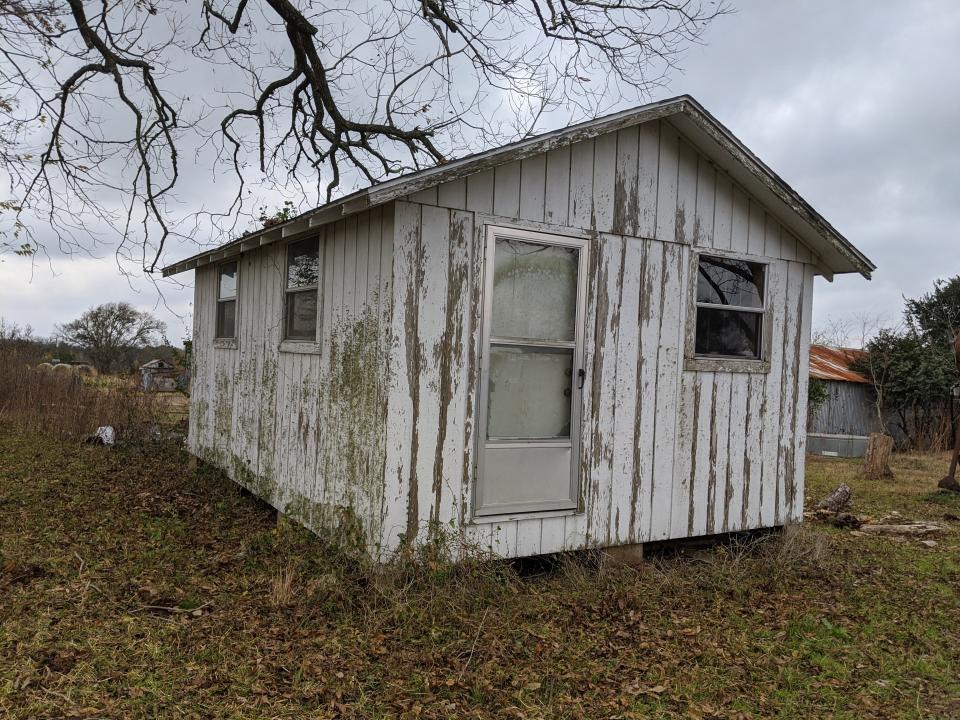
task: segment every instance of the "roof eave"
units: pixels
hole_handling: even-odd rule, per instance
[[[834,274],[857,272],[869,280],[876,266],[784,180],[741,142],[736,136],[692,97],[686,96],[687,109],[683,115],[702,134],[731,156],[733,160],[763,184],[772,196],[803,222],[811,232],[796,232],[803,229],[795,226],[791,228],[810,244],[812,237],[816,236],[825,241],[837,256],[829,266],[820,269],[828,278]],[[684,129],[682,119],[679,128]],[[707,153],[712,157],[716,153]]]
[[[263,245],[302,234],[352,214],[392,201],[450,180],[484,171],[506,162],[522,159],[560,147],[652,120],[668,118],[681,130],[715,147],[700,149],[712,158],[717,158],[717,149],[729,156],[728,172],[760,191],[799,221],[787,224],[805,243],[820,248],[818,271],[830,280],[834,274],[858,272],[869,280],[876,266],[771,169],[691,96],[683,95],[677,97],[550,132],[387,181],[355,192],[341,199],[307,212],[282,224],[259,230],[222,246],[199,253],[163,268],[162,273],[166,277],[234,256]]]

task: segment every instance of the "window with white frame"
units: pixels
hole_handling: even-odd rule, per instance
[[[237,295],[237,275],[238,263],[235,261],[219,265],[218,272],[216,327],[215,337],[219,339],[232,339],[236,337]]]
[[[285,340],[316,342],[317,331],[319,275],[320,271],[319,254],[319,238],[312,238],[288,244],[285,293]]]
[[[696,307],[695,356],[761,360],[763,353],[763,342],[766,282],[766,264],[727,257],[700,255],[698,261]]]

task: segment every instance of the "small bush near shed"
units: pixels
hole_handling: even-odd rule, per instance
[[[124,381],[109,383],[71,366],[42,364],[31,367],[17,348],[0,346],[0,424],[68,440],[81,440],[90,435],[100,426],[113,426],[122,442],[137,442],[153,436],[163,420],[163,408],[155,395],[140,392],[132,382]]]

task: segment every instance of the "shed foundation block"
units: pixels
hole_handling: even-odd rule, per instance
[[[643,550],[644,546],[641,542],[636,544],[625,545],[603,548],[604,560],[614,566],[635,566],[641,564],[643,561],[644,554]]]

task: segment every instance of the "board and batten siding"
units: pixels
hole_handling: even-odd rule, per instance
[[[810,415],[807,432],[818,434],[851,435],[856,436],[868,436],[880,427],[870,385],[865,383],[846,382],[831,380],[821,380],[827,392],[826,400]]]
[[[214,264],[198,268],[195,281],[194,368],[189,446],[196,455],[224,469],[234,479],[282,511],[316,530],[331,526],[359,534],[355,539],[372,548],[379,544],[385,512],[383,488],[384,436],[392,292],[393,208],[386,205],[319,229],[322,281],[320,285],[318,352],[295,352],[282,349],[285,258],[286,243],[263,246],[238,257],[237,337],[235,343],[214,340],[217,270]]]
[[[240,256],[237,349],[220,348],[213,338],[216,284],[214,265],[197,269],[195,297],[195,376],[189,442],[192,450],[306,525],[355,530],[373,556],[383,557],[407,541],[452,538],[455,544],[508,557],[700,535],[782,524],[799,519],[802,509],[810,316],[816,257],[760,205],[665,121],[655,121],[559,148],[452,181],[322,228],[323,275],[319,354],[281,353],[284,243],[265,246]],[[488,223],[590,237],[578,512],[473,520],[471,507],[477,448],[485,227]],[[696,254],[698,250],[733,253],[768,263],[769,373],[690,369],[686,362]]]
[[[385,547],[452,531],[470,545],[511,556],[668,539],[779,525],[798,520],[802,513],[809,334],[816,257],[756,201],[664,121],[648,123],[516,161],[417,193],[396,204],[392,372],[387,417],[387,513]],[[513,225],[547,232],[591,235],[585,357],[586,378],[581,429],[580,512],[472,520],[471,509],[476,450],[483,267],[483,229],[486,224]],[[700,250],[750,256],[768,264],[768,288],[770,372],[699,371],[685,368],[695,252]]]

